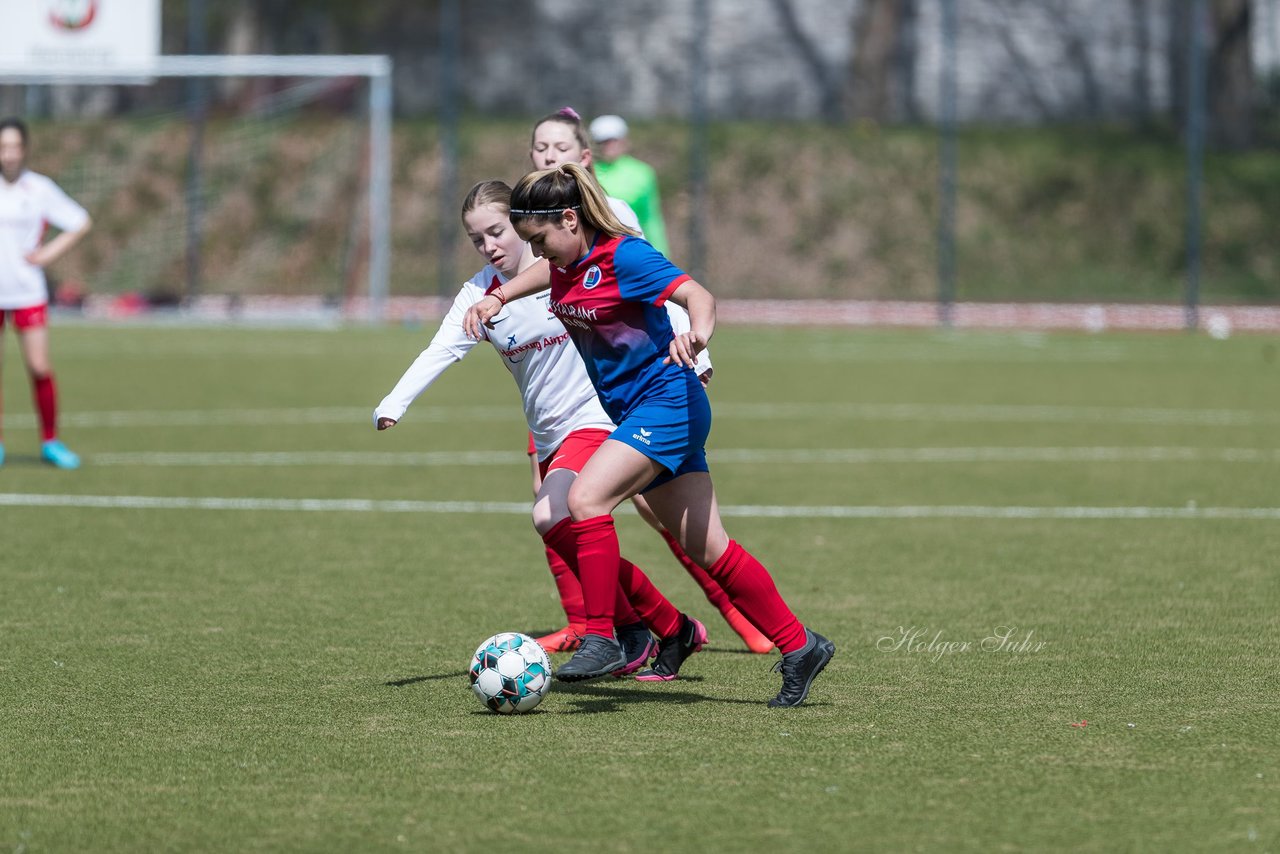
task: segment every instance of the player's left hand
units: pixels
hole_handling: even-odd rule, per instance
[[[675,336],[669,346],[669,355],[664,360],[664,364],[678,364],[691,369],[696,369],[696,357],[706,346],[706,341],[695,332],[691,330]]]
[[[39,267],[43,267],[47,265],[48,261],[44,252],[44,247],[42,246],[26,254],[23,259],[29,264]]]
[[[485,337],[484,328],[494,329],[494,323],[490,320],[501,311],[504,303],[493,295],[488,295],[469,307],[463,318],[463,327],[466,335],[473,340],[481,340]]]

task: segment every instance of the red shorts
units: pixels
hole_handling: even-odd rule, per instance
[[[15,328],[19,330],[24,330],[34,328],[41,328],[47,326],[47,303],[41,305],[18,309],[0,309],[0,330],[4,325],[5,314],[12,314]]]
[[[601,429],[589,428],[575,431],[569,434],[561,445],[544,460],[539,463],[539,469],[543,479],[552,469],[567,469],[576,473],[579,472],[594,452],[610,435],[610,431]]]

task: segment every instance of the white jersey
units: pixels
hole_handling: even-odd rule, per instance
[[[603,409],[583,363],[561,322],[549,311],[550,291],[509,302],[491,321],[495,328],[484,330],[486,339],[493,345],[518,386],[539,459],[545,459],[573,431],[590,428],[613,430],[615,426]],[[478,342],[467,337],[461,323],[468,308],[484,297],[485,290],[495,282],[507,281],[492,265],[488,265],[462,287],[428,347],[418,357],[374,411],[374,421],[384,417],[399,421],[411,403],[451,365],[462,359]]]
[[[643,231],[640,226],[637,215],[627,202],[616,197],[606,196],[607,201],[612,211],[622,224],[632,229],[643,236]],[[667,311],[674,335],[679,335],[691,329],[691,322],[687,311],[681,306],[667,299],[664,304]],[[712,368],[709,350],[705,349],[697,355],[695,372],[700,377]]]
[[[26,256],[40,247],[48,223],[64,231],[78,231],[89,221],[89,214],[49,178],[25,169],[13,184],[0,178],[0,310],[28,308],[48,303],[47,284],[43,269],[26,261]]]

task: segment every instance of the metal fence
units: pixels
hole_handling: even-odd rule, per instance
[[[477,147],[455,143],[493,115],[530,117],[568,102],[585,112],[619,112],[634,120],[633,153],[659,167],[677,259],[728,295],[933,300],[944,323],[955,301],[1149,302],[1184,306],[1187,324],[1196,324],[1199,303],[1280,303],[1280,253],[1269,229],[1280,209],[1274,129],[1280,48],[1280,2],[1203,0],[1031,3],[1012,0],[823,3],[777,0],[695,0],[686,4],[650,3],[640,24],[632,8],[602,12],[584,0],[534,3],[533,48],[502,66],[517,71],[522,102],[503,100],[490,60],[443,45],[467,45],[478,22],[456,0],[443,0],[438,92],[446,176],[476,176]],[[653,43],[650,32],[625,39],[626,27],[665,27],[666,46],[638,59],[619,45]],[[438,277],[445,288],[468,256],[442,250]],[[456,187],[441,195],[440,222],[456,223]],[[604,45],[585,42],[583,21]],[[892,22],[868,21],[879,8]],[[858,50],[881,57],[860,64]],[[439,232],[444,247],[455,229]]]
[[[513,181],[529,168],[526,144],[534,118],[569,103],[586,117],[617,112],[632,122],[631,152],[658,170],[673,258],[721,294],[732,297],[905,301],[929,307],[946,323],[956,303],[1155,303],[1178,308],[1193,325],[1201,304],[1280,304],[1280,244],[1272,233],[1280,211],[1280,0],[647,0],[605,5],[592,0],[370,1],[291,14],[301,0],[260,7],[220,0],[189,0],[209,13],[211,31],[196,38],[193,17],[166,19],[166,45],[226,52],[234,18],[238,43],[251,51],[389,54],[396,118],[388,171],[393,175],[388,224],[390,296],[447,294],[478,265],[458,226],[458,204],[471,182],[497,176]],[[3,111],[35,110],[57,119],[85,105],[73,98],[0,87]],[[127,96],[135,112],[146,94]]]

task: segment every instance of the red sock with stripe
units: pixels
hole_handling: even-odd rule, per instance
[[[56,424],[57,416],[56,388],[52,373],[41,377],[32,375],[31,379],[36,407],[40,420],[43,440],[48,441],[56,438],[57,434]]]
[[[612,638],[614,625],[626,626],[641,620],[629,602],[618,581],[618,564],[622,559],[618,551],[618,534],[613,530],[613,516],[597,516],[579,523],[565,518],[543,535],[543,541],[571,568],[581,586],[586,628],[587,633]],[[609,541],[612,537],[613,571],[604,570],[602,584],[602,571],[596,568],[593,582],[582,564],[582,538],[579,525],[585,525],[591,547],[592,567],[602,566],[602,555],[611,553]],[[608,520],[608,525],[599,524],[600,520]]]
[[[795,616],[781,596],[774,581],[766,568],[735,541],[731,540],[724,553],[707,571],[729,596],[732,604],[785,654],[801,649],[807,641],[805,628]]]
[[[572,528],[572,520],[566,517],[543,536],[549,555],[553,555],[568,568],[577,594],[575,613],[581,616],[580,620],[570,616],[570,623],[581,631],[587,622],[584,598],[577,561],[577,540]],[[615,592],[614,615],[614,626],[628,625],[641,621],[641,617],[632,606],[620,584]],[[570,614],[568,606],[565,614]]]
[[[565,615],[569,624],[581,630],[587,621],[581,585],[577,577],[568,564],[549,544],[545,549],[547,562],[554,579]]]
[[[680,612],[656,587],[640,568],[624,558],[620,560],[619,573],[620,584],[628,600],[645,624],[661,638],[671,637],[677,633],[681,627]],[[615,625],[628,625],[618,619]]]
[[[664,529],[659,532],[675,557],[703,591],[708,601],[716,607],[722,615],[726,613],[733,607],[728,596],[713,578],[690,558],[678,541],[670,531]]]
[[[579,578],[582,585],[587,616],[587,633],[612,638],[619,581],[620,547],[612,515],[602,515],[571,523],[571,529],[577,543]]]

